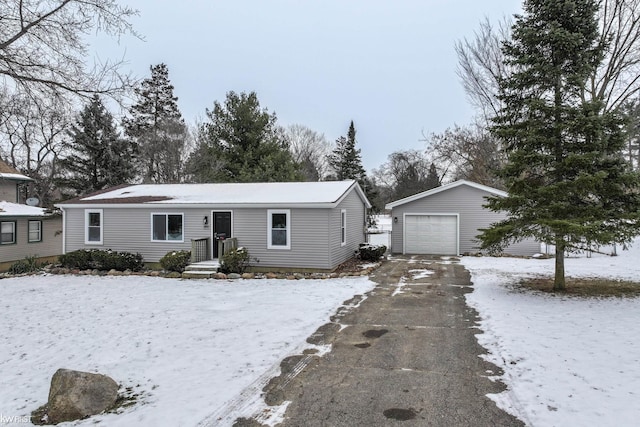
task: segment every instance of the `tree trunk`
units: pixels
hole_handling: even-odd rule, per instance
[[[555,273],[553,291],[565,291],[566,289],[565,277],[564,260],[565,242],[563,238],[557,235],[556,234],[555,249]]]

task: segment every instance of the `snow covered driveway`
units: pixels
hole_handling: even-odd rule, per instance
[[[58,368],[64,368],[103,373],[141,394],[140,402],[119,415],[112,414],[98,417],[108,426],[193,426],[230,400],[289,354],[306,347],[305,339],[326,322],[344,300],[372,289],[375,285],[366,278],[287,281],[281,280],[191,281],[145,277],[29,276],[0,280],[0,414],[5,417],[25,416],[47,400],[50,378]],[[73,425],[93,425],[94,421],[84,421]]]
[[[552,276],[554,259],[538,260],[464,257],[462,262],[471,273],[474,291],[467,296],[467,302],[479,312],[481,318],[480,327],[485,333],[477,336],[480,344],[489,350],[487,359],[505,370],[502,380],[508,385],[508,390],[498,395],[491,396],[501,408],[525,421],[529,426],[637,426],[640,417],[640,298],[590,299],[513,290],[512,286],[521,278],[542,274]],[[618,257],[595,255],[591,259],[584,256],[565,259],[567,277],[606,277],[630,280],[640,283],[640,239],[636,239],[631,251],[618,251]]]

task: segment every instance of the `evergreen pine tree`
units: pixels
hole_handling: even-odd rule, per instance
[[[334,171],[336,180],[347,180],[352,179],[358,181],[362,186],[364,183],[364,179],[366,175],[365,171],[362,165],[361,154],[361,150],[355,148],[356,144],[356,133],[353,120],[351,121],[346,139],[343,135],[336,140],[336,146],[332,153],[328,156],[328,160],[329,164]]]
[[[120,184],[126,183],[133,179],[134,174],[133,161],[134,148],[125,140],[121,138],[116,128],[113,117],[96,94],[79,115],[77,120],[69,132],[71,140],[66,143],[66,151],[70,154],[60,160],[59,165],[61,176],[58,180],[58,185],[64,191],[71,191],[70,196],[79,196]]]
[[[499,172],[506,185],[509,196],[489,198],[488,207],[495,211],[506,211],[508,218],[493,225],[479,236],[485,249],[502,249],[505,244],[529,237],[533,237],[556,247],[554,289],[565,289],[564,266],[564,251],[593,244],[625,243],[640,232],[638,175],[629,170],[620,154],[624,145],[623,122],[617,112],[605,112],[599,100],[586,100],[582,97],[587,79],[602,59],[604,46],[598,44],[597,19],[597,3],[593,0],[524,0],[524,15],[516,17],[512,39],[503,46],[507,65],[515,70],[510,76],[500,81],[500,98],[504,106],[497,116],[492,132],[504,145],[508,161]]]
[[[161,183],[173,183],[180,182],[183,177],[183,161],[186,156],[185,147],[188,136],[187,128],[177,105],[178,98],[173,94],[174,87],[170,83],[167,66],[163,63],[150,67],[151,77],[143,80],[141,84],[135,91],[137,98],[137,103],[132,106],[129,112],[132,117],[123,119],[123,123],[126,135],[136,143],[139,151],[139,171],[144,182]]]
[[[288,149],[288,144],[285,134],[276,126],[276,116],[261,108],[255,92],[237,94],[232,91],[227,94],[224,106],[216,101],[213,109],[206,112],[209,121],[200,126],[196,151],[189,157],[188,170],[195,182],[281,182],[302,180],[302,175],[299,171],[299,166],[294,160]]]
[[[425,180],[425,191],[431,189],[441,186],[440,180],[436,166],[434,163],[431,163],[429,169],[428,173]]]

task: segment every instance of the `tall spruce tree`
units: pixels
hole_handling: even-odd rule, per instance
[[[361,154],[361,150],[355,148],[356,144],[356,132],[353,121],[351,120],[346,139],[343,135],[336,140],[336,147],[328,157],[328,161],[335,174],[335,180],[347,180],[352,179],[357,181],[362,185],[364,181],[366,174],[362,165]]]
[[[483,248],[502,249],[506,244],[531,237],[556,246],[554,290],[565,290],[564,261],[565,251],[594,244],[625,243],[640,232],[640,199],[638,175],[627,168],[620,153],[625,144],[622,132],[623,121],[616,112],[606,112],[599,100],[586,101],[581,96],[588,77],[600,63],[606,46],[599,45],[596,16],[598,6],[594,0],[524,0],[523,15],[516,17],[512,40],[505,43],[503,49],[506,65],[513,68],[513,73],[500,81],[500,99],[504,104],[491,131],[504,145],[508,160],[499,172],[507,187],[508,197],[490,197],[487,207],[495,211],[505,211],[509,216],[479,234]]]
[[[133,158],[134,152],[133,146],[119,135],[112,114],[107,110],[100,99],[96,94],[82,111],[68,133],[71,139],[65,144],[68,155],[60,160],[59,167],[61,176],[57,183],[63,192],[70,192],[69,196],[79,196],[131,181],[134,176]]]
[[[149,183],[176,183],[181,181],[183,177],[183,166],[186,156],[185,147],[188,136],[188,131],[177,104],[178,99],[173,93],[174,88],[170,83],[167,65],[163,63],[150,67],[151,77],[143,80],[140,86],[135,89],[137,103],[132,106],[129,111],[131,117],[122,119],[126,135],[136,143],[139,151],[138,163],[139,171],[143,181]]]
[[[213,109],[206,112],[208,121],[201,125],[198,134],[197,147],[188,160],[188,169],[193,181],[200,182],[281,182],[303,180],[302,175],[288,148],[288,144],[285,134],[276,126],[276,115],[262,108],[255,92],[238,94],[232,91],[228,93],[224,105],[216,101]]]

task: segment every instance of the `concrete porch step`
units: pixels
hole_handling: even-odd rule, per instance
[[[213,278],[216,273],[216,271],[199,271],[195,270],[189,271],[185,270],[182,274],[182,278],[185,279],[200,279]]]
[[[182,275],[183,278],[212,278],[217,272],[220,265],[218,260],[217,259],[211,260],[195,263],[188,265]]]

